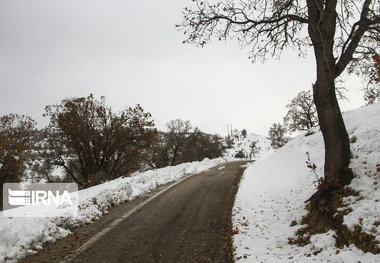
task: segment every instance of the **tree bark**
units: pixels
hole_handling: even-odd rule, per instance
[[[309,20],[309,34],[313,43],[317,69],[317,79],[313,89],[314,102],[317,110],[321,131],[323,135],[325,150],[324,180],[317,193],[310,198],[312,209],[322,209],[319,207],[324,206],[329,215],[333,214],[332,208],[329,208],[333,195],[334,190],[341,188],[351,182],[352,177],[352,173],[349,168],[349,164],[351,156],[349,139],[337,99],[335,87],[335,80],[338,75],[337,72],[336,60],[333,53],[336,22],[337,16],[335,11],[337,2],[336,0],[332,0],[324,2],[319,0],[316,1],[308,0]]]
[[[349,139],[343,119],[336,96],[335,91],[334,77],[331,77],[331,74],[318,74],[319,76],[313,89],[314,93],[314,98],[317,110],[320,125],[323,136],[325,148],[325,161],[324,174],[326,183],[337,186],[337,187],[346,185],[351,181],[352,177],[349,168],[348,168],[351,156]]]

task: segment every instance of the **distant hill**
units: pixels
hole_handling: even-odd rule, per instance
[[[235,134],[231,137],[230,141],[232,147],[227,149],[225,155],[228,157],[245,158],[254,160],[264,158],[273,153],[274,149],[272,148],[270,140],[264,136],[253,133],[248,134],[248,133],[244,136],[242,132],[235,132]]]

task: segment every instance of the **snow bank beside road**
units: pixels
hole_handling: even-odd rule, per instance
[[[220,158],[212,160],[206,159],[200,162],[187,163],[155,170],[134,173],[131,177],[120,178],[86,189],[79,191],[79,214],[78,218],[10,218],[0,215],[0,262],[12,262],[28,254],[36,253],[36,250],[42,248],[43,243],[54,241],[70,234],[69,227],[93,222],[106,213],[109,207],[123,202],[132,200],[153,190],[159,186],[171,182],[177,181],[185,176],[202,172],[211,168],[219,164],[227,161],[227,159]]]
[[[295,138],[282,148],[270,156],[255,163],[245,171],[237,194],[234,208],[233,225],[239,229],[238,234],[234,235],[235,257],[238,262],[343,262],[380,262],[380,255],[365,253],[353,246],[337,250],[333,231],[313,236],[310,244],[304,247],[300,247],[288,244],[288,238],[294,237],[295,232],[300,226],[292,226],[291,222],[297,220],[298,225],[302,216],[306,214],[304,201],[308,199],[316,190],[316,176],[306,166],[306,152],[310,152],[310,160],[317,165],[317,175],[323,175],[324,155],[324,146],[321,133],[319,132],[305,138],[304,134]],[[355,138],[351,146],[354,156],[351,164],[355,177],[350,186],[360,193],[361,198],[346,198],[345,203],[354,210],[344,217],[344,223],[352,229],[356,224],[362,226],[363,230],[375,236],[380,242],[380,227],[375,223],[380,221],[380,196],[378,188],[380,184],[380,103],[376,104],[345,113],[344,118],[350,138]]]

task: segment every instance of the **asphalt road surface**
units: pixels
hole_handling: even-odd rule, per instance
[[[239,161],[222,164],[205,172],[192,176],[167,190],[156,198],[146,197],[111,209],[110,214],[106,216],[96,224],[73,229],[73,234],[69,237],[48,245],[38,254],[25,258],[21,262],[129,262],[133,263],[154,262],[233,262],[233,253],[231,237],[231,218],[233,203],[240,179],[246,162]],[[136,211],[125,219],[120,221],[120,216],[135,208]],[[109,229],[102,235],[97,234],[106,228]]]

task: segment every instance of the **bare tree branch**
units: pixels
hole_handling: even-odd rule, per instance
[[[343,45],[342,50],[342,54],[339,60],[336,65],[336,76],[339,76],[344,70],[352,59],[353,55],[355,52],[359,44],[361,39],[370,26],[376,24],[378,19],[372,20],[367,18],[370,11],[369,7],[371,3],[371,0],[366,0],[363,5],[362,11],[360,16],[360,20],[353,25],[350,35],[346,41]]]

